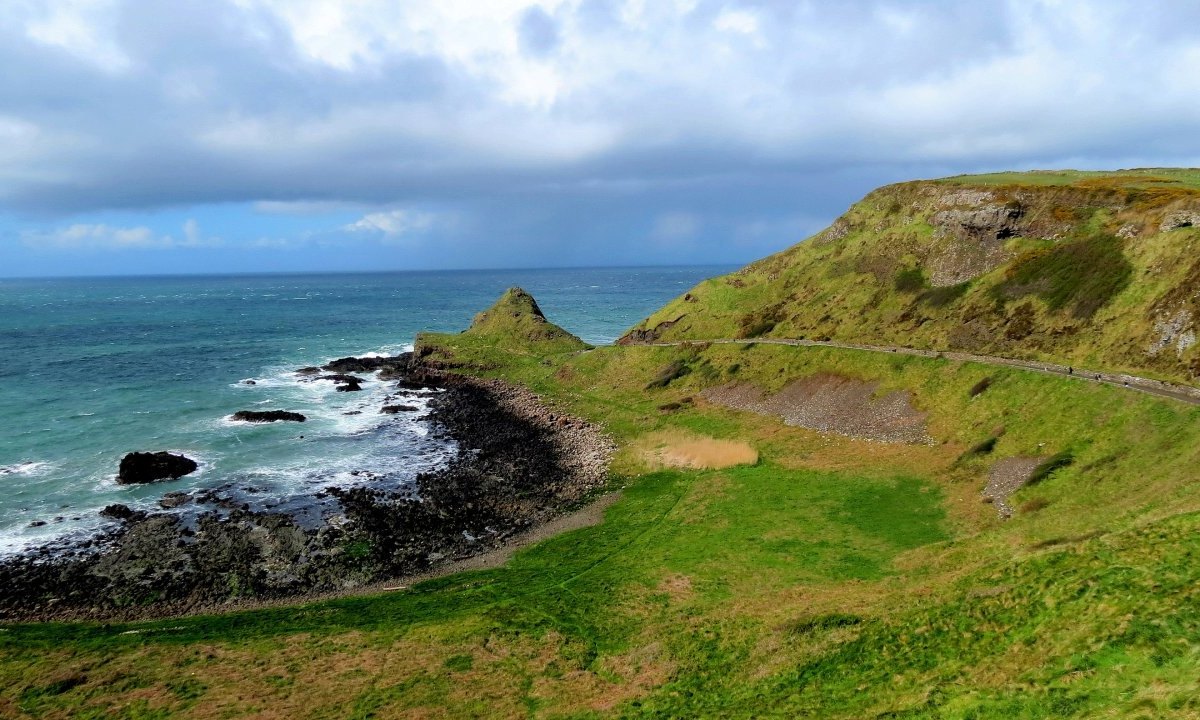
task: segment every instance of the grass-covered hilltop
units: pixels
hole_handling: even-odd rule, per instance
[[[1187,381],[1200,377],[1200,347],[1196,347],[1196,324],[1200,319],[1200,251],[1194,226],[1200,226],[1200,170],[1151,169],[1111,173],[1081,172],[1009,173],[904,183],[877,189],[811,239],[729,275],[709,280],[660,310],[631,332],[628,341],[782,337],[908,346],[1050,360]]]
[[[413,356],[429,370],[527,387],[553,408],[552,423],[594,422],[617,443],[606,484],[573,510],[567,531],[525,546],[502,563],[357,596],[214,615],[132,623],[11,624],[0,627],[0,717],[525,717],[1127,718],[1200,718],[1200,409],[1184,391],[1196,380],[1200,286],[1200,171],[1005,174],[896,185],[876,191],[812,239],[731,275],[703,283],[632,330],[621,345],[591,348],[548,321],[528,294],[513,289],[461,334],[418,336]],[[1179,399],[1002,364],[1005,358],[1023,358],[1171,381]],[[762,341],[803,339],[948,352],[922,355]]]

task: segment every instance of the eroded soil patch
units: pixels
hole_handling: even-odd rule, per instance
[[[895,391],[878,397],[875,393],[878,384],[827,373],[823,373],[792,382],[773,396],[750,384],[731,384],[702,391],[702,397],[714,404],[782,418],[787,424],[820,431],[885,442],[908,443],[925,443],[930,441],[926,428],[927,414],[913,407],[908,391]]]

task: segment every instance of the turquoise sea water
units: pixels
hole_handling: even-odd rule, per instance
[[[361,393],[337,393],[329,382],[299,382],[293,370],[348,355],[395,354],[408,348],[416,331],[459,331],[507,287],[518,284],[533,294],[549,318],[595,345],[611,342],[630,326],[701,279],[729,270],[723,267],[682,267],[206,277],[0,280],[0,554],[94,531],[106,525],[96,512],[112,502],[153,509],[164,492],[216,487],[229,483],[252,488],[265,507],[297,505],[325,486],[363,483],[400,484],[444,461],[455,448],[431,436],[420,413],[386,417],[376,412],[391,389],[372,379]],[[200,472],[176,481],[136,487],[116,485],[114,477],[121,456],[135,450],[177,450],[201,462]],[[234,424],[225,418],[239,409],[287,409],[306,414],[308,423]],[[415,396],[402,402],[422,405]]]

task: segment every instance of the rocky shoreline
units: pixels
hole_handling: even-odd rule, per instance
[[[528,390],[497,381],[464,377],[425,367],[408,354],[395,358],[343,359],[337,370],[376,372],[404,388],[440,389],[429,401],[433,428],[456,441],[461,452],[443,469],[419,475],[413,487],[404,491],[328,488],[313,499],[327,509],[319,523],[307,522],[291,513],[254,511],[217,489],[190,498],[199,511],[190,521],[175,513],[121,512],[120,508],[105,509],[123,525],[113,532],[67,548],[49,547],[0,561],[0,621],[84,619],[120,620],[196,613],[260,602],[342,593],[398,577],[414,575],[503,546],[507,540],[580,505],[604,485],[613,444],[597,427],[548,407]]]

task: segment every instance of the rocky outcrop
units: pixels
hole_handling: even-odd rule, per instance
[[[946,195],[942,200],[943,209],[937,211],[929,218],[935,234],[951,240],[928,260],[930,284],[936,287],[947,287],[971,280],[1001,265],[1011,257],[1004,247],[1007,240],[1022,233],[1021,222],[1024,213],[1022,205],[1016,201],[998,202],[990,192],[963,190]]]
[[[685,313],[672,320],[660,322],[652,328],[637,328],[633,329],[617,340],[616,344],[621,345],[631,345],[657,342],[665,331],[670,329],[676,325],[686,317]]]
[[[267,423],[280,421],[295,422],[305,422],[307,418],[303,414],[289,411],[276,410],[262,411],[243,410],[235,413],[231,416],[232,420],[241,422],[260,423]]]
[[[441,470],[419,475],[414,488],[396,491],[328,488],[322,495],[335,520],[315,527],[285,513],[252,511],[230,487],[188,495],[190,515],[163,512],[145,515],[113,509],[125,519],[119,530],[66,554],[48,549],[0,561],[0,619],[133,618],[207,610],[239,602],[343,591],[383,579],[424,571],[437,564],[491,550],[518,533],[573,508],[604,482],[613,445],[596,427],[549,407],[528,391],[499,382],[446,377],[446,391],[432,395],[429,401],[434,428],[469,449]],[[366,552],[347,552],[347,548],[365,548]]]
[[[1164,217],[1159,227],[1159,232],[1165,232],[1176,229],[1192,227],[1200,227],[1200,211],[1188,210],[1179,210],[1170,213]]]
[[[198,463],[185,456],[162,452],[136,452],[127,454],[121,461],[117,478],[118,484],[141,484],[168,479],[177,479],[198,470]]]
[[[365,382],[363,378],[352,375],[339,373],[333,374],[320,375],[310,379],[314,381],[330,381],[335,383],[337,392],[361,391],[361,383]]]
[[[102,509],[99,513],[102,517],[124,521],[144,518],[146,513],[133,510],[126,505],[122,504],[111,504]]]
[[[410,363],[411,353],[405,353],[397,356],[375,357],[349,357],[337,359],[323,366],[323,370],[338,373],[369,373],[389,369],[407,369]]]
[[[415,412],[419,410],[417,406],[398,404],[396,405],[386,405],[381,408],[379,412],[383,414],[397,414],[403,412]]]

